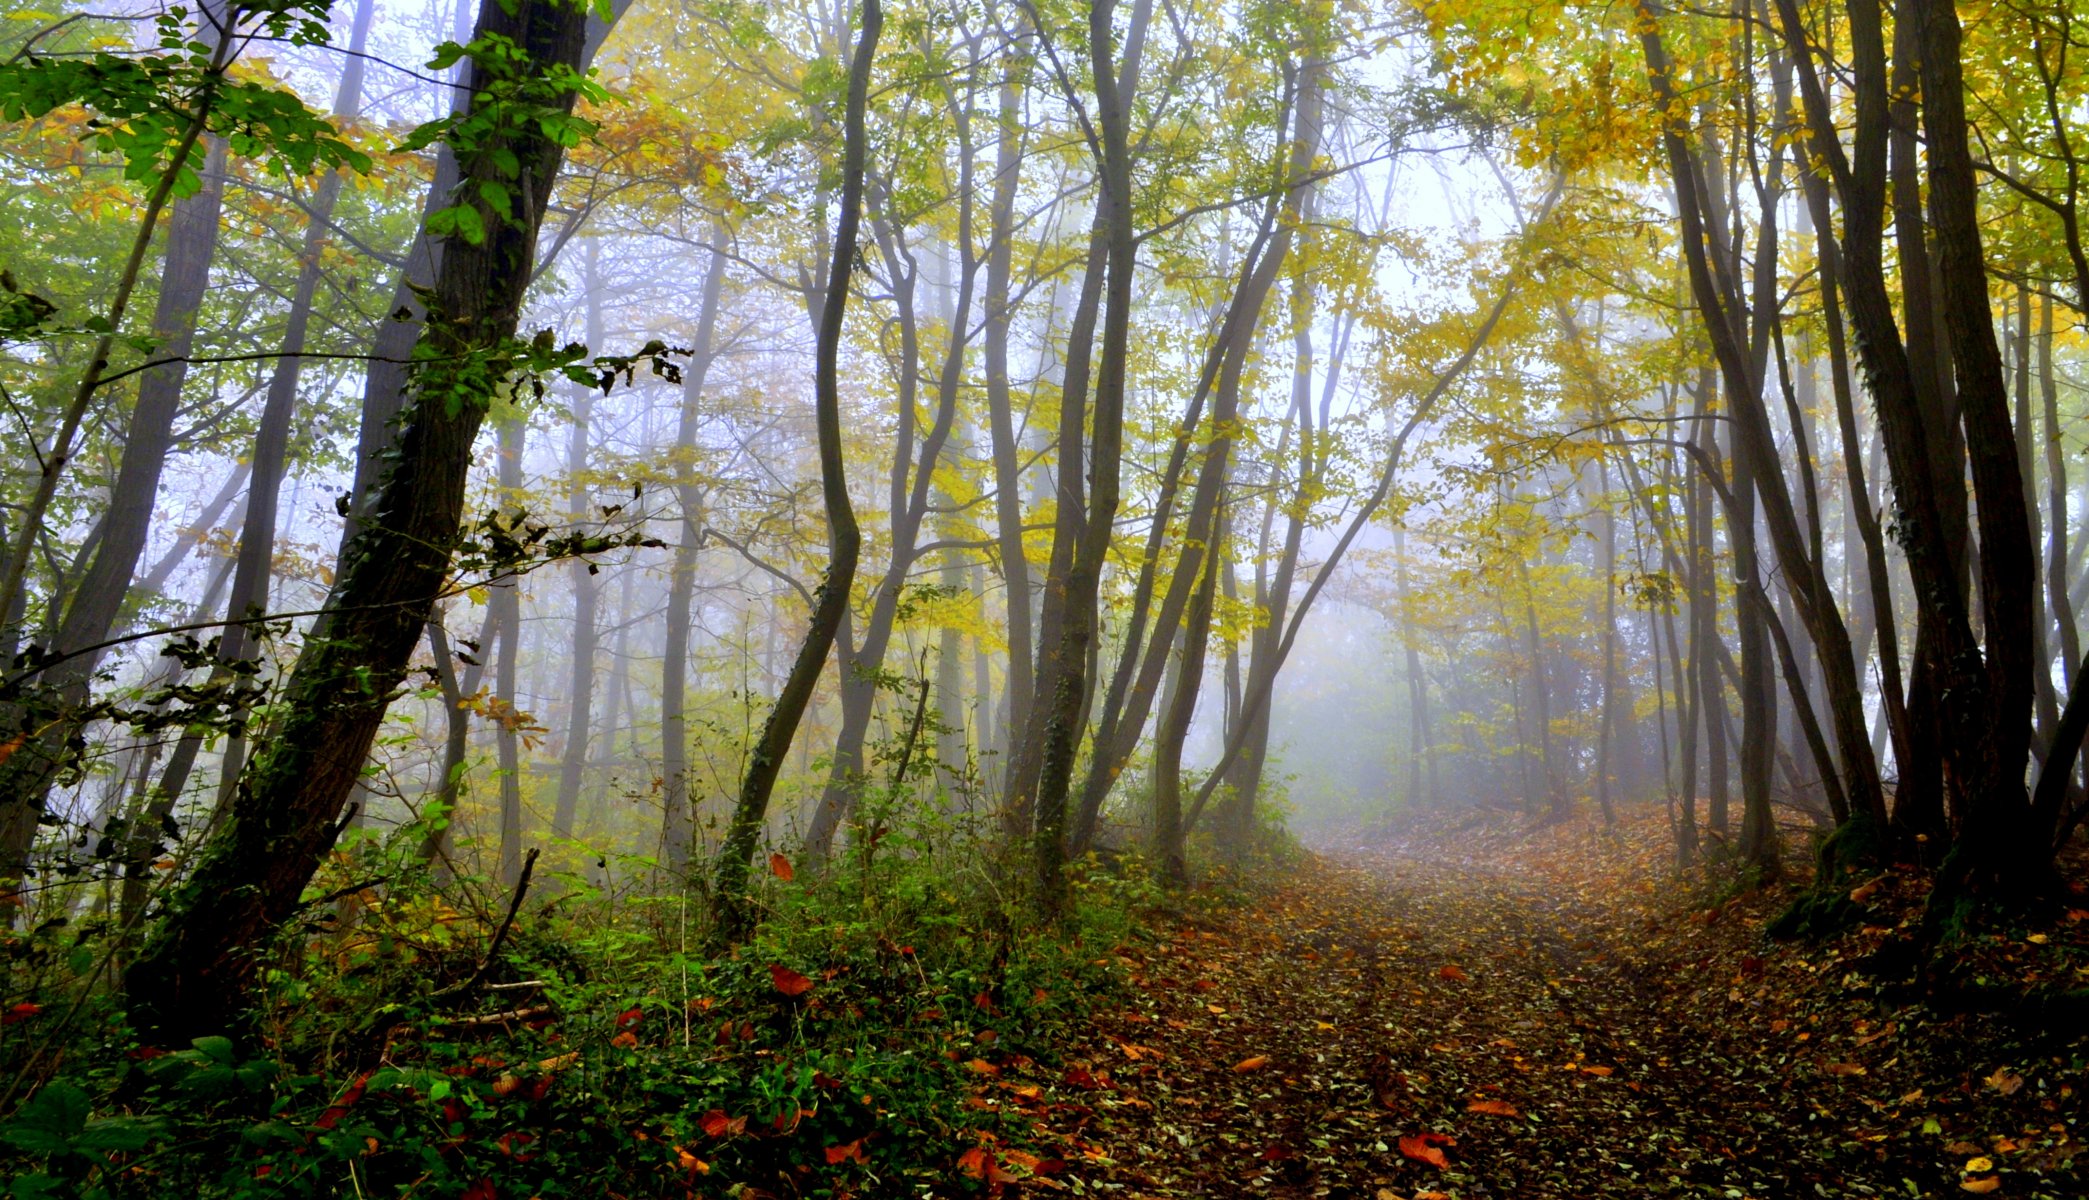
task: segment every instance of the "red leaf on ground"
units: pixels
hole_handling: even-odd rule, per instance
[[[1522,1114],[1515,1106],[1507,1102],[1493,1099],[1475,1099],[1469,1105],[1466,1111],[1508,1117],[1518,1117]]]
[[[791,882],[794,878],[794,869],[788,858],[779,852],[772,852],[769,859],[769,867],[772,874],[779,879],[785,882]]]
[[[1455,1141],[1447,1135],[1431,1132],[1427,1132],[1416,1135],[1398,1138],[1398,1148],[1403,1156],[1444,1170],[1451,1164],[1439,1146],[1455,1145]]]
[[[643,1016],[642,1010],[635,1006],[619,1014],[615,1020],[616,1026],[621,1029],[637,1023]]]
[[[746,1117],[728,1117],[721,1109],[713,1109],[704,1114],[698,1121],[699,1126],[709,1137],[718,1138],[743,1132],[746,1124]]]
[[[1444,965],[1438,972],[1439,977],[1443,979],[1462,982],[1469,979],[1468,974],[1461,968],[1455,965]]]
[[[812,979],[779,964],[769,965],[773,985],[777,991],[788,997],[798,997],[809,991],[813,985]]]
[[[864,1151],[861,1138],[845,1143],[826,1146],[824,1153],[827,1165],[833,1166],[852,1159],[859,1162],[867,1162],[867,1156]]]

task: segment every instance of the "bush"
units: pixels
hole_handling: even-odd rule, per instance
[[[1157,898],[1147,883],[1090,869],[1076,882],[1074,912],[1059,929],[1038,929],[999,882],[1028,873],[1003,869],[968,821],[934,814],[887,827],[877,844],[850,851],[816,877],[777,863],[760,887],[765,917],[751,942],[720,958],[700,953],[708,932],[702,899],[678,894],[634,896],[568,879],[557,896],[527,904],[493,963],[482,959],[505,902],[469,878],[442,890],[398,860],[393,884],[355,899],[352,919],[315,919],[275,956],[269,999],[240,1043],[217,1037],[174,1048],[137,1045],[106,988],[70,980],[78,1004],[63,1027],[47,1015],[68,1001],[49,982],[43,1008],[27,1001],[3,1051],[16,1079],[40,1082],[0,1128],[9,1197],[543,1196],[846,1195],[955,1194],[984,1188],[975,1147],[1022,1147],[1045,1076],[1054,1042],[1120,984],[1112,949],[1139,937],[1139,914]],[[369,877],[369,861],[336,867],[344,878]],[[464,897],[476,886],[483,912],[468,917]]]

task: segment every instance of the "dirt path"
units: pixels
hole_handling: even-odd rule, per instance
[[[1573,873],[1479,856],[1451,860],[1441,844],[1372,846],[1300,866],[1289,886],[1244,911],[1187,923],[1134,970],[1143,1003],[1105,1017],[1050,1118],[1071,1150],[1065,1179],[1088,1191],[1122,1196],[1451,1197],[1712,1196],[1960,1196],[1966,1152],[1989,1153],[1994,1136],[2028,1168],[2035,1149],[2050,1169],[2072,1157],[2081,1131],[2062,1118],[2037,1146],[2021,1123],[2081,1107],[2042,1077],[2016,1125],[1979,1133],[1953,1098],[1924,1095],[1894,1043],[1893,1020],[1808,1008],[1803,987],[1786,996],[1783,976],[1818,990],[1830,963],[1762,958],[1746,913],[1663,917],[1668,897],[1614,895],[1625,873]],[[2080,1196],[2079,1175],[2017,1175],[2005,1195]]]

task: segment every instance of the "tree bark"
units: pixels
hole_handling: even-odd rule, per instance
[[[415,375],[391,468],[370,518],[347,544],[325,613],[308,638],[284,690],[281,718],[242,782],[229,813],[171,904],[169,914],[125,979],[136,1026],[170,1042],[220,1030],[238,1020],[253,992],[268,941],[297,910],[300,895],[338,833],[340,815],[445,580],[461,527],[473,443],[491,397],[485,358],[507,359],[531,265],[537,231],[563,156],[561,146],[533,122],[504,130],[470,153],[460,172],[465,181],[497,178],[494,148],[513,158],[519,203],[512,221],[491,210],[474,191],[460,199],[477,207],[486,232],[480,245],[448,238],[430,298],[444,318],[423,328],[425,367]],[[514,67],[539,80],[547,69],[579,67],[585,24],[581,9],[551,0],[513,0],[511,8],[491,3],[480,11],[479,33],[504,37],[515,46]],[[574,96],[564,92],[548,104],[569,112]]]
[[[843,121],[844,145],[839,213],[825,280],[815,354],[815,396],[822,489],[829,531],[829,560],[798,655],[748,757],[748,767],[714,871],[714,898],[717,909],[716,941],[735,943],[751,931],[752,917],[746,896],[752,859],[763,828],[774,784],[847,612],[862,540],[847,489],[840,414],[839,351],[857,245],[867,150],[865,115],[870,77],[884,16],[879,0],[863,0],[858,38],[850,63]]]

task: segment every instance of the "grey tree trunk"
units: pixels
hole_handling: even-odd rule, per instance
[[[552,826],[553,837],[564,839],[573,837],[578,805],[590,755],[597,652],[599,595],[595,564],[577,560],[571,566],[574,606],[568,717]],[[585,527],[592,519],[593,489],[586,484],[594,394],[591,388],[575,387],[572,392],[572,417],[568,440],[569,519],[575,527]],[[585,297],[587,342],[598,354],[603,352],[604,331],[599,263],[599,239],[589,238],[584,245],[582,281]]]
[[[697,562],[702,544],[704,491],[696,466],[703,391],[716,353],[716,323],[726,269],[725,241],[731,233],[721,220],[711,224],[712,251],[702,287],[692,358],[684,373],[682,401],[675,443],[676,491],[679,525],[670,577],[662,668],[661,712],[663,803],[662,863],[672,877],[685,875],[693,851],[694,811],[688,764],[689,742],[686,701]]]

